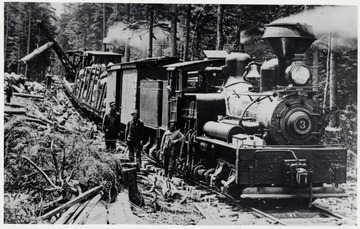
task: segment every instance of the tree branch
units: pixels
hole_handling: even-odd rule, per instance
[[[55,188],[57,188],[61,189],[61,187],[56,186],[46,174],[42,169],[35,164],[32,160],[25,156],[22,156],[22,158],[26,160],[32,165],[42,174],[49,184]]]

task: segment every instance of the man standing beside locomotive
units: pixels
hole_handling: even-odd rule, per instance
[[[176,160],[178,156],[180,150],[180,146],[183,139],[184,139],[184,135],[179,131],[181,130],[176,130],[176,123],[174,120],[170,120],[168,124],[168,129],[164,134],[162,138],[161,145],[160,149],[163,151],[164,157],[164,167],[165,177],[168,177],[167,176],[171,179],[175,169]]]
[[[106,149],[112,151],[116,149],[116,140],[119,136],[120,130],[120,116],[118,112],[116,111],[116,107],[115,102],[110,102],[110,112],[105,115],[103,122],[103,129],[105,132],[105,139]]]
[[[129,152],[129,156],[130,162],[134,162],[134,152],[136,157],[136,162],[139,170],[141,166],[141,151],[143,140],[144,125],[142,121],[139,118],[139,114],[137,110],[135,110],[130,114],[134,117],[127,124],[125,132],[125,140],[126,140]]]

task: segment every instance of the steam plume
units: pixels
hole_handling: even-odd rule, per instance
[[[313,28],[315,33],[319,33],[320,34],[333,32],[334,33],[340,33],[348,37],[353,38],[357,38],[357,8],[354,6],[325,6],[323,7],[319,7],[311,10],[305,11],[301,13],[277,20],[275,22],[302,22],[311,25]]]
[[[111,26],[110,26],[106,37],[103,42],[105,43],[109,43],[117,47],[124,46],[126,41],[129,40],[130,46],[138,48],[142,50],[146,50],[148,47],[149,38],[149,34],[148,31],[144,30],[140,31],[132,31],[126,28],[126,27],[123,23],[119,22]],[[154,36],[155,36],[157,40],[162,40],[167,37],[166,36],[159,28],[154,28]],[[154,44],[157,41],[155,40]]]

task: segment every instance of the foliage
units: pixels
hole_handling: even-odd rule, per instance
[[[54,184],[64,189],[68,186],[79,188],[84,192],[98,185],[104,185],[104,194],[103,200],[112,201],[119,191],[121,184],[121,178],[120,174],[121,168],[118,161],[110,154],[104,151],[102,141],[85,138],[81,133],[76,131],[69,135],[62,134],[50,127],[44,129],[19,117],[10,120],[5,125],[4,186],[4,190],[8,198],[5,203],[4,216],[6,223],[32,223],[34,219],[50,208],[45,206],[52,201],[62,196],[67,200],[69,194],[64,195],[64,191],[57,190],[49,191],[53,187],[45,180],[43,175],[26,160],[24,160],[23,155],[27,157],[43,170]]]
[[[31,52],[38,47],[48,42],[39,32],[37,25],[36,20],[40,20],[49,25],[49,31],[54,32],[56,28],[49,23],[55,20],[54,10],[50,7],[50,3],[41,3],[29,2],[25,3],[17,2],[5,2],[5,18],[4,22],[5,28],[5,70],[7,72],[14,72],[20,74],[20,73],[24,74],[25,67],[17,61],[27,54],[27,44],[30,43],[29,52]],[[51,63],[50,58],[51,54],[51,50],[47,50],[47,51],[30,62],[28,72],[30,78],[40,80],[44,75],[45,70]],[[31,22],[30,33],[30,41],[28,41],[29,17]],[[37,64],[32,64],[36,62]]]

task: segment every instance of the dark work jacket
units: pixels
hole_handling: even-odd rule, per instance
[[[110,139],[117,138],[118,135],[120,131],[120,116],[118,112],[114,113],[116,114],[107,113],[104,118],[103,125],[103,129],[105,133],[105,137],[106,139]],[[113,119],[113,122],[111,122],[111,119]]]
[[[131,142],[138,142],[142,141],[143,136],[144,126],[143,122],[139,119],[136,123],[132,120],[129,121],[126,127],[125,136],[125,140]]]

